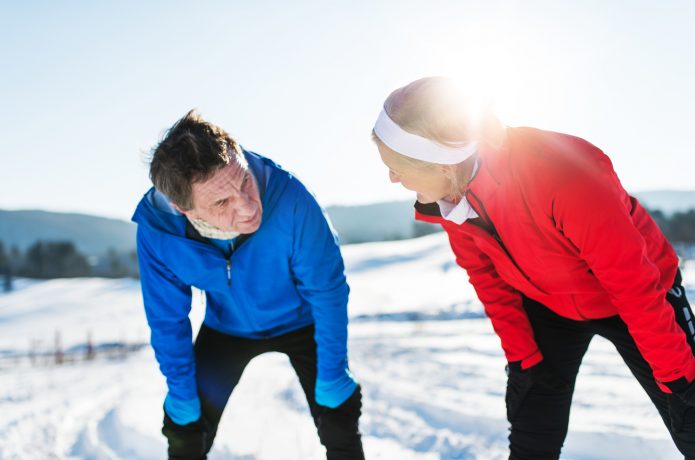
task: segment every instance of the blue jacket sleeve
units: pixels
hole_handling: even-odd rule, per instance
[[[315,324],[315,338],[317,345],[318,379],[328,381],[337,379],[343,376],[348,365],[347,356],[347,306],[349,289],[344,272],[344,266],[336,235],[323,211],[312,194],[302,187],[295,203],[294,217],[293,254],[291,262],[296,285],[300,296],[311,306]]]
[[[191,287],[180,281],[171,270],[169,270],[158,255],[161,243],[155,231],[139,224],[137,232],[137,248],[144,305],[148,323],[151,330],[151,343],[161,371],[166,378],[170,396],[180,400],[188,400],[197,399],[197,386],[195,378],[195,365],[192,342],[192,333],[191,324],[188,316],[191,308]]]

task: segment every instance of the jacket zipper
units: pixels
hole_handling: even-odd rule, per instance
[[[491,230],[490,234],[498,243],[513,264],[526,280],[530,282],[530,279],[517,263],[503,242],[482,203],[474,193],[467,189],[464,193],[466,199],[472,197],[480,210],[481,218],[490,229]]]
[[[232,240],[229,245],[229,254],[226,258],[226,269],[227,283],[229,288],[231,288],[231,257],[234,250],[234,244]]]

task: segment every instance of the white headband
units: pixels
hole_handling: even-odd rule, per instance
[[[477,141],[462,143],[460,147],[445,146],[423,137],[405,131],[389,117],[383,108],[374,126],[374,133],[391,149],[405,156],[415,159],[438,164],[458,164],[475,154],[477,147]]]

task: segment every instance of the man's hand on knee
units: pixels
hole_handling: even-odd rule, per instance
[[[162,432],[168,441],[168,447],[169,458],[175,459],[198,460],[205,458],[208,447],[209,426],[201,415],[199,398],[191,400],[183,400],[167,395],[164,405],[164,418]]]
[[[168,450],[169,458],[175,459],[198,460],[204,459],[208,448],[209,426],[202,416],[197,421],[183,425],[176,424],[165,411],[162,432],[168,441]]]

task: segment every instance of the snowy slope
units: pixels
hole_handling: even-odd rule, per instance
[[[507,425],[504,416],[504,360],[499,345],[463,272],[455,266],[444,234],[436,234],[416,240],[348,246],[343,249],[351,285],[350,364],[364,388],[364,413],[361,426],[368,459],[506,459]],[[0,457],[0,459],[152,459],[165,457],[164,439],[159,432],[165,384],[149,347],[128,356],[56,365],[30,366],[28,359],[0,362]],[[89,332],[96,343],[146,341],[148,334],[137,283],[127,280],[78,279],[22,283],[17,291],[0,296],[0,351],[23,351],[54,346],[57,331],[63,347],[84,343]],[[608,342],[595,338],[580,372],[564,459],[680,459],[658,415]],[[261,355],[248,367],[225,412],[211,459],[310,460],[325,458],[300,389],[285,356],[278,354]],[[203,305],[199,295],[193,297],[193,324],[200,324]],[[685,271],[687,286],[695,286],[695,267]]]

